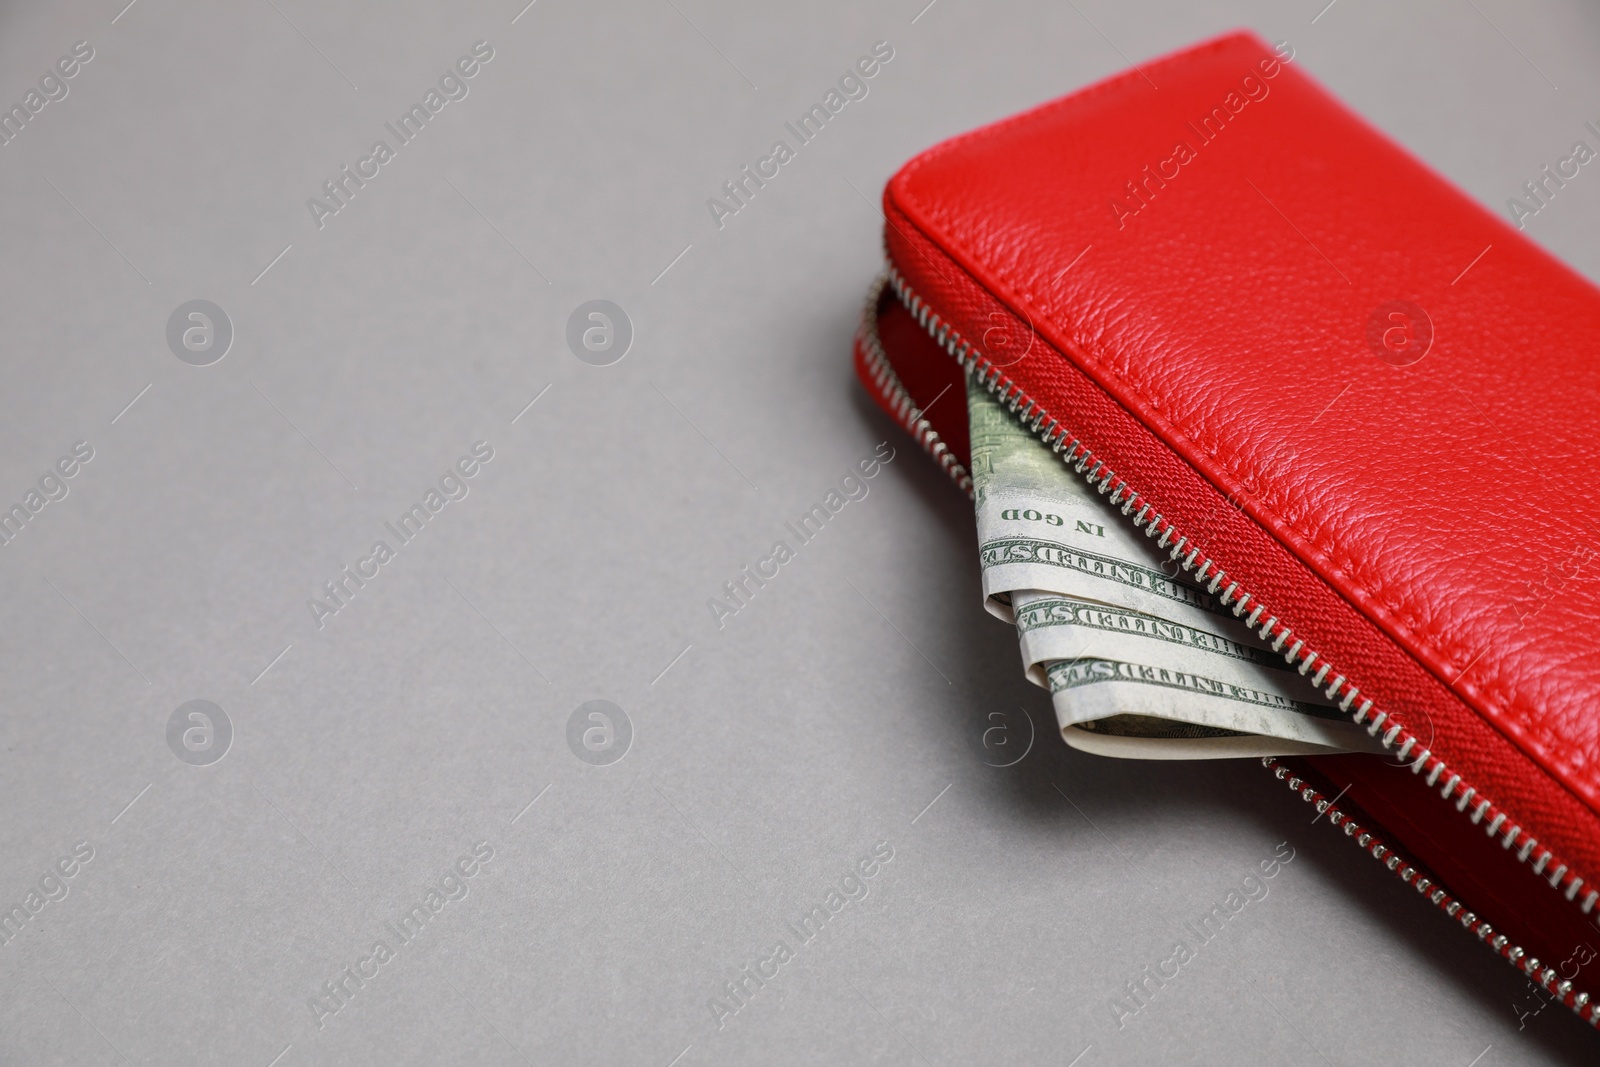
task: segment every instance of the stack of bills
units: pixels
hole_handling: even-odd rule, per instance
[[[1190,759],[1378,750],[1379,745],[1196,583],[1048,447],[1014,419],[980,383],[967,381],[974,491],[985,603],[991,613],[1016,625],[1026,677],[1049,691],[1064,739],[1078,749],[1116,757]]]

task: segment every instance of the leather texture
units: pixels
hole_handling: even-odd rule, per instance
[[[938,311],[1162,509],[1234,577],[1247,578],[1274,610],[1457,769],[1585,875],[1600,875],[1600,431],[1600,292],[1384,138],[1256,37],[1235,33],[939,146],[906,165],[884,194],[891,259]]]

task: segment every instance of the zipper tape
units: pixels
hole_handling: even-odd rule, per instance
[[[973,491],[971,475],[934,429],[894,371],[882,347],[877,328],[877,309],[890,276],[887,271],[875,279],[868,292],[858,333],[866,369],[872,380],[871,384],[885,400],[892,417],[955,482],[960,489],[970,497]]]

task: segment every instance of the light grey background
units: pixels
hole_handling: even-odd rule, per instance
[[[905,1063],[1573,1063],[1593,1061],[1595,1040],[1557,1007],[1527,1018],[1527,984],[1329,829],[1253,763],[1161,765],[1087,759],[1054,739],[1047,698],[1022,680],[1012,633],[981,612],[970,511],[961,496],[865,400],[847,361],[861,294],[880,264],[878,192],[899,163],[934,142],[1238,24],[1292,43],[1303,67],[1494,210],[1600,119],[1600,16],[1587,4],[1476,0],[1215,5],[894,0],[790,5],[479,0],[447,4],[98,0],[0,7],[0,102],[15,102],[78,39],[96,55],[0,156],[0,501],[9,507],[80,438],[95,457],[0,555],[0,902],[20,901],[57,858],[87,840],[95,856],[0,954],[0,1059],[7,1063]],[[719,232],[704,203],[880,39],[896,54],[857,100]],[[469,490],[320,630],[306,604],[479,439],[496,450]],[[495,50],[469,89],[319,231],[305,205],[480,38]],[[706,602],[882,440],[899,456],[720,631]],[[309,1002],[477,841],[495,849],[482,874],[320,1029]],[[1144,1010],[1118,1030],[1109,1001],[1285,840],[1297,858]],[[1528,232],[1591,277],[1600,272],[1600,177],[1582,171]],[[633,321],[633,350],[613,367],[587,366],[566,349],[566,317],[589,299],[615,300]],[[591,767],[567,749],[567,717],[589,699],[614,700],[633,721],[633,748],[619,763]],[[236,332],[226,359],[193,368],[167,350],[167,315],[196,297],[225,308]],[[167,749],[167,717],[192,698],[225,708],[236,734],[224,760],[191,767]],[[894,857],[812,944],[786,931],[880,841]],[[1040,738],[1016,768],[986,767],[972,744],[991,714],[1023,707]],[[796,956],[719,1029],[707,1002],[782,938]]]

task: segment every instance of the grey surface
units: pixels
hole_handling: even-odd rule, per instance
[[[1599,17],[1585,5],[1335,3],[1192,5],[908,3],[762,7],[680,0],[610,5],[516,1],[435,4],[8,3],[0,20],[0,99],[15,100],[80,38],[96,56],[0,155],[1,496],[8,507],[80,438],[95,457],[0,555],[0,902],[19,901],[56,859],[87,840],[93,857],[0,953],[0,1059],[7,1063],[934,1063],[1573,1063],[1593,1061],[1595,1040],[1555,1008],[1517,1024],[1526,986],[1248,763],[1168,766],[1086,759],[1054,740],[1047,698],[1022,680],[1013,635],[982,612],[968,506],[863,398],[846,361],[859,298],[880,263],[877,193],[898,164],[927,145],[1235,24],[1293,42],[1304,68],[1495,210],[1600,117]],[[704,202],[880,39],[896,56],[828,129],[719,232]],[[480,38],[496,57],[320,231],[304,204]],[[883,440],[899,456],[720,631],[705,602]],[[479,439],[495,459],[320,630],[306,603]],[[1283,841],[1296,860],[1122,1030],[1110,1001]],[[321,1029],[308,1002],[480,840],[495,857]],[[1591,277],[1600,272],[1600,178],[1583,171],[1528,231]],[[178,305],[203,297],[226,310],[235,334],[225,359],[195,368],[168,351],[165,323]],[[593,298],[620,304],[635,328],[626,359],[593,367],[567,350],[568,313]],[[568,716],[597,698],[623,707],[634,731],[625,759],[594,766],[568,750]],[[168,717],[196,698],[220,705],[235,731],[223,760],[192,766],[167,747]],[[894,855],[810,945],[787,930],[881,841]],[[1041,736],[1012,769],[986,767],[972,745],[988,714],[1024,708]],[[782,939],[795,954],[720,1030],[707,1003]]]

